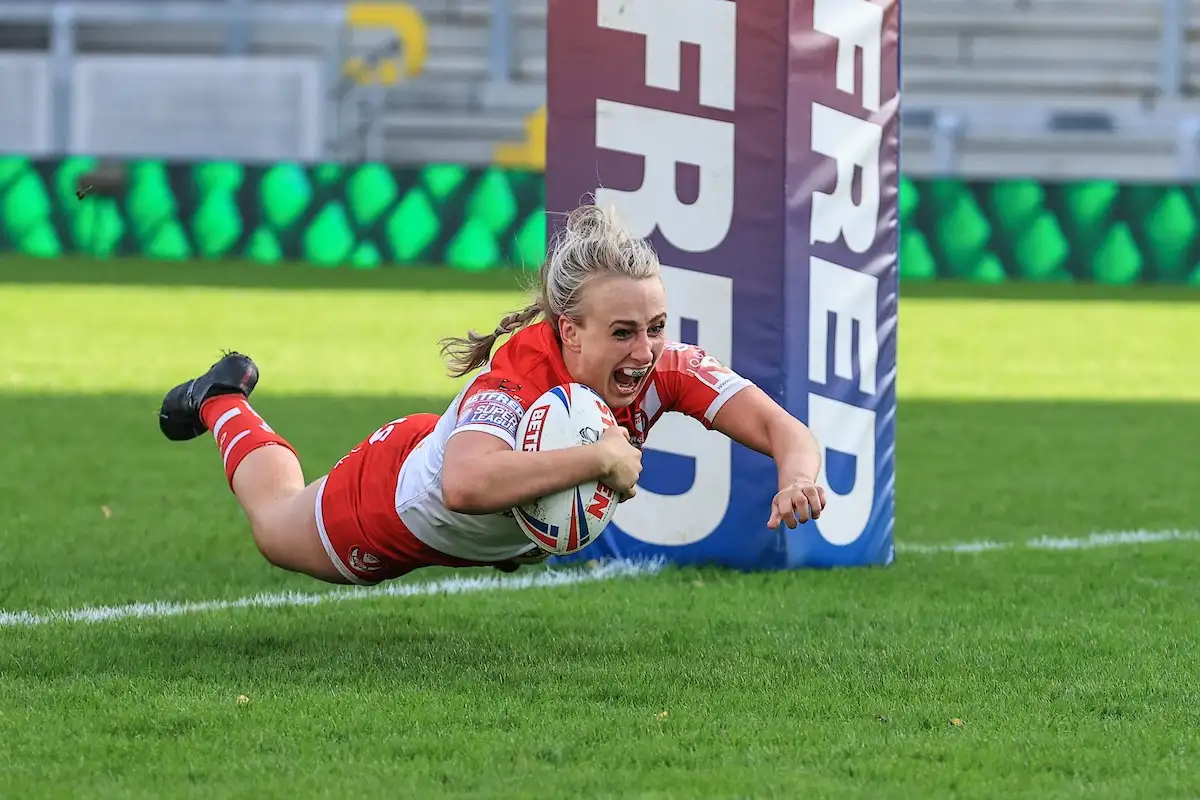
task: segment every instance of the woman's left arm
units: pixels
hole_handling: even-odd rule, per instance
[[[790,414],[757,386],[746,386],[721,406],[712,421],[712,427],[740,444],[772,458],[776,462],[779,490],[773,499],[771,513],[767,526],[775,530],[781,522],[790,528],[819,517],[826,504],[825,490],[816,484],[821,466],[820,447],[809,428]]]

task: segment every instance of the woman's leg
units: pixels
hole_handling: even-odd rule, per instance
[[[216,441],[230,487],[249,520],[256,545],[265,558],[274,565],[332,583],[348,583],[329,558],[318,532],[315,501],[322,481],[305,486],[301,464],[293,448],[264,421],[247,401],[258,380],[258,370],[250,358],[233,352],[216,363],[204,375],[168,391],[160,411],[160,427],[166,438],[180,442],[210,431]]]
[[[271,563],[283,569],[302,573],[327,582],[340,584],[349,583],[334,566],[319,536],[315,512],[320,479],[304,486],[299,462],[292,451],[283,447],[261,447],[247,455],[234,473],[231,487],[250,523],[255,543],[262,555]]]

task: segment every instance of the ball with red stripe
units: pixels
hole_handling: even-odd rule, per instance
[[[611,521],[617,506],[617,499],[609,487],[598,481],[589,481],[578,486],[554,493],[513,509],[515,519],[528,538],[544,550],[559,555],[575,553],[595,541]],[[517,446],[526,451],[547,451],[594,444],[606,428],[616,425],[611,409],[597,393],[582,384],[570,383],[552,388],[534,402],[521,421],[517,435]]]

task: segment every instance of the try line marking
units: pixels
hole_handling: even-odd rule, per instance
[[[636,562],[626,560],[603,563],[595,567],[536,571],[527,574],[461,577],[452,577],[430,582],[385,584],[374,587],[350,587],[318,593],[291,592],[255,595],[238,599],[191,602],[158,602],[111,606],[85,607],[79,609],[41,612],[19,611],[0,611],[0,627],[29,626],[76,622],[94,623],[133,618],[157,618],[244,608],[266,608],[316,605],[386,597],[409,597],[472,593],[493,590],[516,590],[557,587],[652,575],[662,570],[667,563],[662,559]]]
[[[375,587],[349,587],[318,593],[293,592],[255,595],[234,600],[140,603],[118,606],[100,606],[58,611],[0,611],[0,627],[38,626],[59,623],[95,623],[134,618],[158,618],[244,608],[265,608],[318,605],[384,597],[410,597],[473,593],[481,591],[550,588],[657,574],[668,564],[664,559],[645,561],[619,560],[600,564],[594,567],[539,571],[523,575],[452,577],[430,582],[386,584]],[[985,553],[1003,550],[1079,550],[1185,541],[1200,541],[1200,530],[1139,531],[1097,533],[1081,538],[1044,537],[1020,542],[971,541],[935,544],[896,542],[896,552],[918,554]]]
[[[1042,537],[1019,542],[975,541],[935,544],[906,543],[902,541],[896,542],[896,551],[902,553],[978,553],[1001,550],[1083,550],[1133,545],[1185,541],[1200,541],[1200,530],[1165,530],[1159,531],[1137,530],[1095,533],[1086,537],[1075,538]]]

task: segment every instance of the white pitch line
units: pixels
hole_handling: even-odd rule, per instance
[[[939,544],[906,543],[901,541],[896,543],[896,551],[922,554],[935,553],[978,553],[997,550],[1027,549],[1032,550],[1082,550],[1134,545],[1184,541],[1200,541],[1200,530],[1169,530],[1159,531],[1137,530],[1097,533],[1081,538],[1042,537],[1019,542],[974,541]]]
[[[660,559],[640,562],[616,561],[604,563],[592,569],[547,570],[524,575],[464,577],[453,577],[431,582],[383,585],[369,588],[351,587],[320,593],[293,592],[255,595],[238,599],[176,603],[158,602],[113,606],[86,607],[72,610],[41,612],[22,611],[0,612],[0,627],[33,626],[75,622],[94,623],[133,618],[157,618],[244,608],[266,608],[315,605],[387,597],[407,597],[460,594],[494,590],[518,590],[534,588],[549,588],[656,574],[668,564]],[[897,552],[918,554],[981,553],[1002,550],[1077,550],[1183,541],[1200,541],[1200,530],[1172,530],[1158,531],[1138,530],[1098,533],[1082,538],[1043,537],[1022,542],[975,541],[933,544],[896,542]]]
[[[494,590],[519,590],[535,588],[549,588],[651,575],[661,571],[666,564],[665,560],[644,561],[612,561],[590,568],[539,571],[523,575],[456,577],[422,583],[388,584],[368,588],[352,587],[319,593],[292,592],[255,595],[238,599],[175,603],[165,602],[140,603],[118,606],[85,607],[78,609],[37,613],[28,611],[0,612],[0,627],[31,626],[77,622],[94,623],[133,618],[157,618],[244,608],[267,608],[314,605],[388,597],[409,597],[473,593]]]

